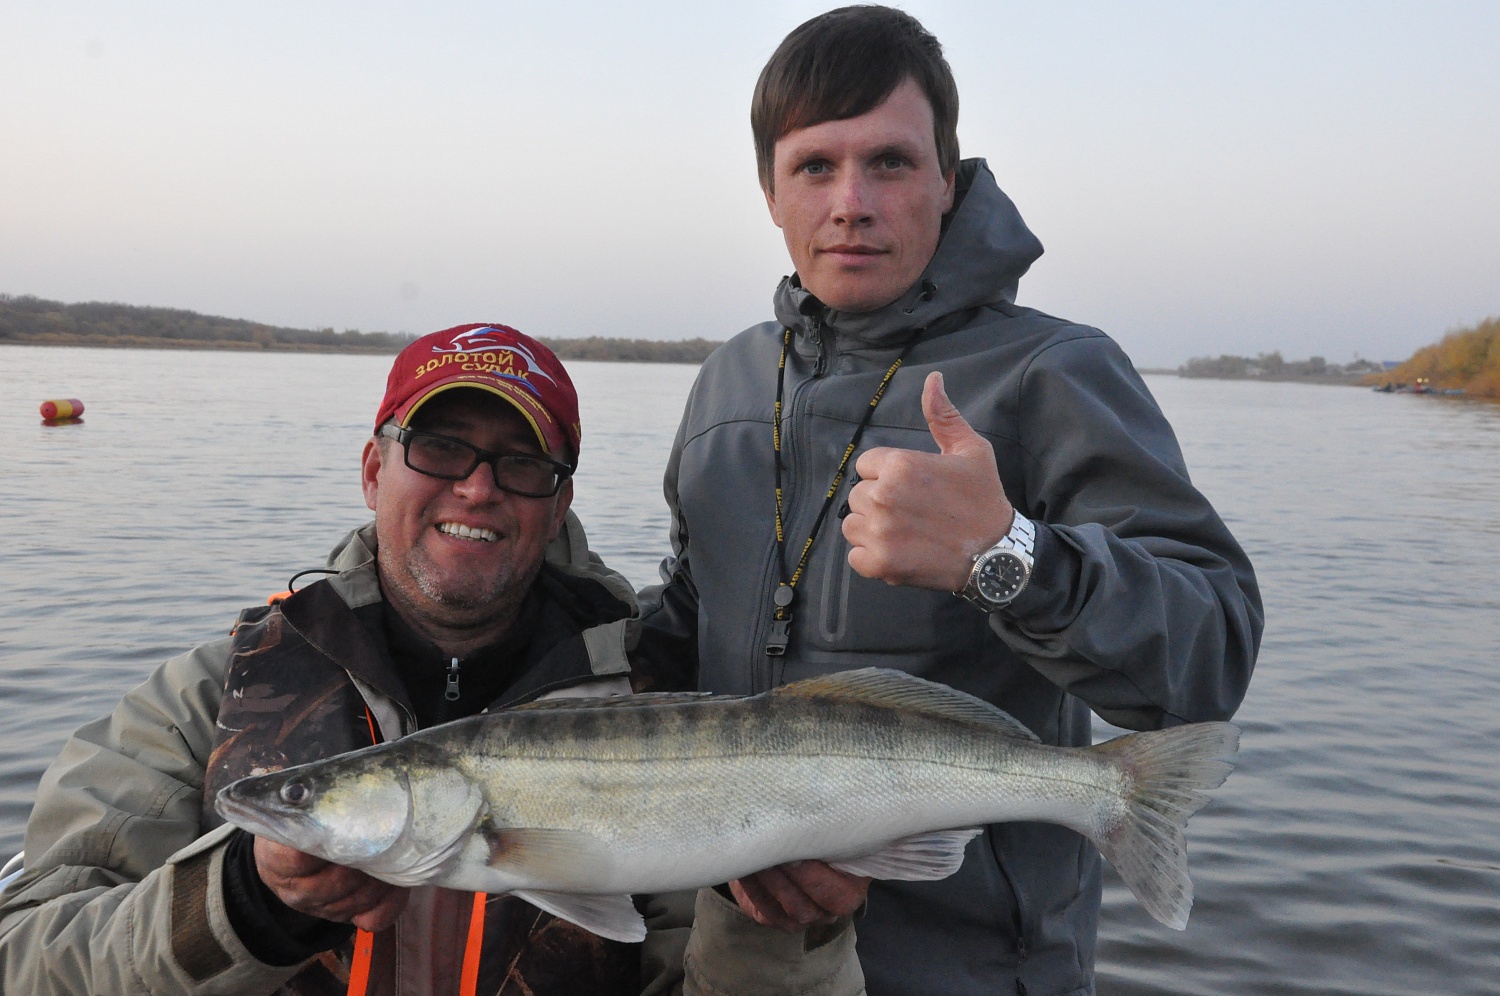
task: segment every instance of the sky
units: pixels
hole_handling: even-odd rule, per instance
[[[771,315],[771,291],[791,266],[757,185],[747,117],[752,83],[783,35],[829,3],[589,3],[78,0],[0,1],[0,293],[174,307],[285,326],[421,333],[469,321],[502,321],[536,335],[723,339]],[[1500,313],[1500,2],[929,2],[900,3],[943,41],[960,89],[962,154],[985,157],[1048,251],[1022,282],[1018,302],[1107,331],[1143,366],[1175,366],[1191,356],[1280,351],[1287,359],[1401,359],[1445,332]]]

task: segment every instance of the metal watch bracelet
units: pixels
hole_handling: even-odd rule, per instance
[[[1017,598],[1029,582],[1034,565],[1036,527],[1032,521],[1015,511],[1010,531],[993,546],[977,555],[964,589],[954,593],[987,612],[1004,608]]]

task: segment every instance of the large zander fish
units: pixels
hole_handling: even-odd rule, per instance
[[[251,832],[400,886],[426,884],[516,896],[613,940],[640,940],[645,927],[629,896],[717,884],[795,859],[823,859],[840,869],[881,879],[943,879],[959,869],[965,846],[983,824],[1019,820],[1052,822],[1074,829],[1094,842],[1154,918],[1183,929],[1193,900],[1182,828],[1231,770],[1221,758],[1237,750],[1238,729],[1228,723],[1205,723],[1129,735],[1086,749],[1047,746],[1011,716],[976,698],[898,671],[865,669],[793,683],[759,695],[652,694],[601,699],[555,699],[464,719],[331,759],[243,779],[223,788],[215,802],[221,816]]]

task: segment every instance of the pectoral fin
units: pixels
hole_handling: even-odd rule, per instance
[[[490,848],[486,863],[491,867],[524,878],[562,885],[606,881],[613,867],[613,858],[606,844],[598,838],[577,830],[542,828],[496,828],[482,825],[479,832]]]
[[[518,890],[542,885],[549,889],[585,890],[610,880],[615,861],[605,844],[597,838],[576,830],[540,828],[518,828],[500,829],[486,823],[481,825],[468,840],[460,857],[449,864],[435,884],[459,890],[520,894]]]
[[[644,940],[646,933],[645,921],[636,909],[630,896],[587,895],[530,890],[521,890],[513,894],[538,908],[608,939],[625,942],[638,942]]]
[[[981,827],[929,832],[898,839],[877,852],[859,857],[829,861],[831,867],[849,873],[875,878],[914,881],[942,879],[954,874],[962,864],[967,843],[981,832]]]

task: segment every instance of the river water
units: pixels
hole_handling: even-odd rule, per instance
[[[1116,879],[1107,881],[1099,951],[1100,993],[1500,994],[1500,405],[1327,387],[1148,378],[1178,432],[1196,483],[1216,504],[1257,565],[1269,620],[1256,677],[1238,719],[1245,733],[1236,772],[1188,829],[1197,901],[1188,930],[1176,934],[1152,922]],[[238,609],[283,588],[293,570],[317,564],[338,535],[366,519],[356,468],[391,357],[5,347],[0,359],[0,858],[19,849],[34,783],[73,726],[106,710],[161,659],[226,631]],[[598,552],[639,585],[651,582],[667,540],[660,476],[694,367],[574,362],[583,408],[584,454],[575,503]],[[39,426],[39,401],[78,396],[87,404],[83,425]]]

